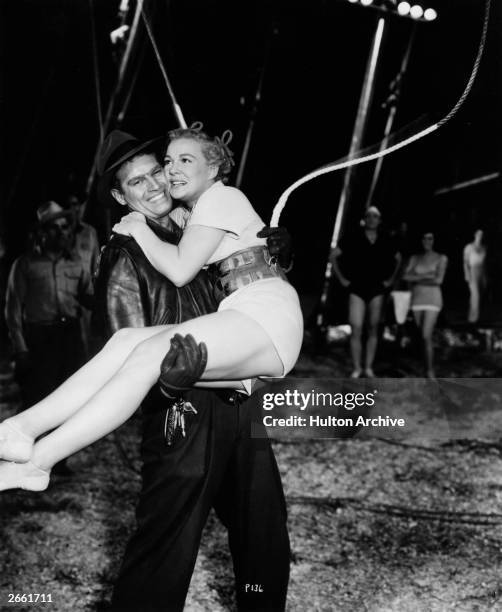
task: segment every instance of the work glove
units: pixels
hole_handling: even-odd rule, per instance
[[[257,237],[267,239],[267,247],[271,256],[276,257],[279,263],[284,270],[287,271],[291,270],[293,263],[293,252],[291,235],[285,227],[271,227],[265,226],[257,233]]]
[[[185,336],[176,333],[171,340],[170,348],[162,362],[160,370],[159,384],[162,392],[169,397],[175,396],[183,391],[190,389],[201,377],[207,364],[207,348],[205,343],[197,343],[193,336],[189,334]]]

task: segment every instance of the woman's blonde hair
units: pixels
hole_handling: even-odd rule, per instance
[[[221,137],[211,137],[206,133],[202,131],[202,124],[197,123],[188,128],[180,128],[173,130],[168,133],[169,140],[168,143],[181,139],[189,139],[194,140],[200,143],[203,154],[208,163],[217,167],[218,171],[216,179],[224,182],[228,182],[228,177],[235,163],[233,159],[233,154],[228,145],[232,138],[232,134],[229,130],[225,131]]]

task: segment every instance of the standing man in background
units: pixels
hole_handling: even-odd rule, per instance
[[[33,248],[16,259],[9,273],[6,296],[5,317],[13,351],[16,378],[20,387],[24,408],[29,407],[46,396],[82,365],[85,355],[80,324],[83,308],[92,308],[92,288],[91,277],[87,266],[72,248],[71,212],[65,210],[54,201],[49,201],[37,208],[37,241]],[[56,473],[69,473],[65,463],[56,466]]]

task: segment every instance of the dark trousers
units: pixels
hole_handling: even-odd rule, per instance
[[[198,551],[202,531],[212,506],[227,528],[234,568],[238,609],[244,611],[284,611],[289,575],[290,552],[286,521],[286,510],[282,486],[274,456],[268,438],[251,438],[251,422],[261,420],[258,401],[252,397],[240,406],[227,405],[213,392],[193,390],[187,396],[199,412],[190,419],[186,438],[179,437],[171,447],[166,446],[163,436],[165,401],[150,401],[144,412],[142,489],[137,510],[137,529],[128,544],[113,596],[113,609],[117,612],[127,610],[138,612],[179,611],[183,608]]]
[[[45,325],[33,324],[27,324],[25,330],[25,338],[30,357],[29,366],[20,371],[16,371],[16,378],[20,386],[23,405],[27,408],[45,397],[61,384],[82,365],[84,355],[83,344],[80,331],[80,324],[78,319],[66,320],[68,321]]]

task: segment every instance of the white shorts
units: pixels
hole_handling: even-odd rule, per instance
[[[257,281],[237,290],[222,300],[217,311],[232,309],[243,313],[258,323],[269,336],[283,364],[283,377],[294,367],[298,358],[303,340],[303,318],[297,293],[289,283],[279,278],[272,278]]]

